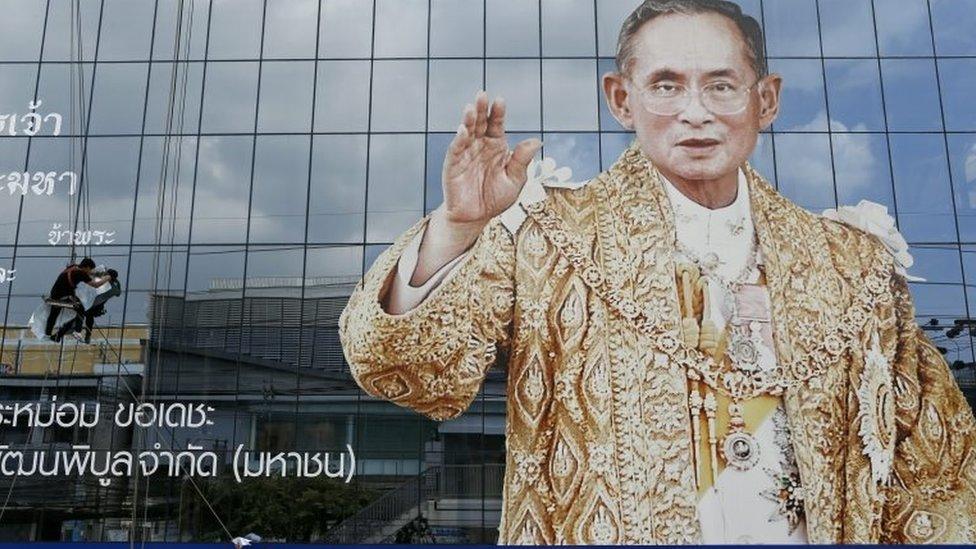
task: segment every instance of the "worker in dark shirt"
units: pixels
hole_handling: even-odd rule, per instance
[[[86,256],[80,263],[70,265],[61,272],[52,286],[48,299],[53,302],[61,302],[69,305],[80,315],[85,315],[84,309],[75,294],[75,290],[79,284],[85,283],[93,287],[99,287],[111,278],[107,276],[92,278],[91,274],[96,266],[94,261]],[[63,306],[51,305],[46,324],[45,334],[51,336]],[[63,333],[58,332],[52,339],[59,340]]]
[[[121,288],[118,279],[118,272],[114,269],[107,269],[106,274],[111,285],[111,289],[97,296],[94,300],[91,306],[84,314],[84,343],[90,343],[95,318],[106,314],[105,303],[112,297],[121,295]],[[75,325],[72,329],[77,332],[81,330],[81,317],[75,319]]]

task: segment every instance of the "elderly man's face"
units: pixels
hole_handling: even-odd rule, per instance
[[[744,38],[734,22],[719,14],[706,13],[690,15],[671,14],[657,17],[644,25],[635,36],[633,61],[627,78],[605,81],[605,89],[615,114],[624,125],[634,129],[641,148],[664,175],[671,178],[676,176],[687,181],[716,180],[733,173],[747,160],[756,145],[759,131],[772,123],[778,109],[780,79],[775,75],[759,80],[752,66]],[[677,113],[652,112],[648,107],[647,90],[653,88],[659,96],[675,89],[687,89],[692,97]],[[743,108],[730,114],[728,108],[714,108],[715,103],[703,97],[702,90],[727,90],[732,86],[748,97]]]

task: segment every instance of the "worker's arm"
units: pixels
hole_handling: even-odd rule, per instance
[[[101,286],[107,282],[111,281],[112,277],[108,275],[97,277],[84,282],[90,286],[97,288]]]

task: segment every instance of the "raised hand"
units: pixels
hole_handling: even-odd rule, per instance
[[[463,111],[462,122],[447,151],[442,170],[443,204],[431,216],[419,253],[417,265],[411,278],[411,284],[418,286],[426,281],[441,267],[461,254],[475,242],[488,221],[505,211],[515,203],[527,178],[527,167],[542,144],[538,139],[530,139],[520,142],[513,151],[509,149],[505,135],[505,102],[500,98],[490,104],[486,93],[482,91],[477,94],[474,104],[467,105]]]
[[[443,210],[445,222],[462,226],[482,227],[492,218],[500,214],[514,204],[527,178],[527,167],[542,144],[538,139],[530,139],[520,142],[513,150],[509,149],[505,134],[505,123],[506,105],[501,97],[490,103],[486,93],[482,91],[476,95],[475,103],[466,106],[463,112],[462,121],[445,157],[442,173],[442,182],[444,199]]]

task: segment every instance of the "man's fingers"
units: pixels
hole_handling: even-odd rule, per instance
[[[474,133],[475,137],[480,137],[484,136],[488,125],[488,97],[486,92],[482,90],[476,96],[476,103],[477,119]]]
[[[524,183],[526,179],[526,170],[536,153],[541,149],[542,143],[539,139],[533,138],[521,142],[516,146],[505,168],[508,176],[511,180]]]
[[[505,134],[504,127],[506,108],[505,100],[499,96],[492,104],[488,120],[486,136],[496,138],[503,138]]]
[[[476,129],[477,116],[476,111],[476,106],[473,104],[467,104],[464,109],[462,115],[462,125],[466,127],[468,134],[474,136]]]
[[[456,133],[448,149],[448,156],[455,161],[461,157],[468,146],[472,142],[473,138],[466,125],[462,123],[458,128]]]

